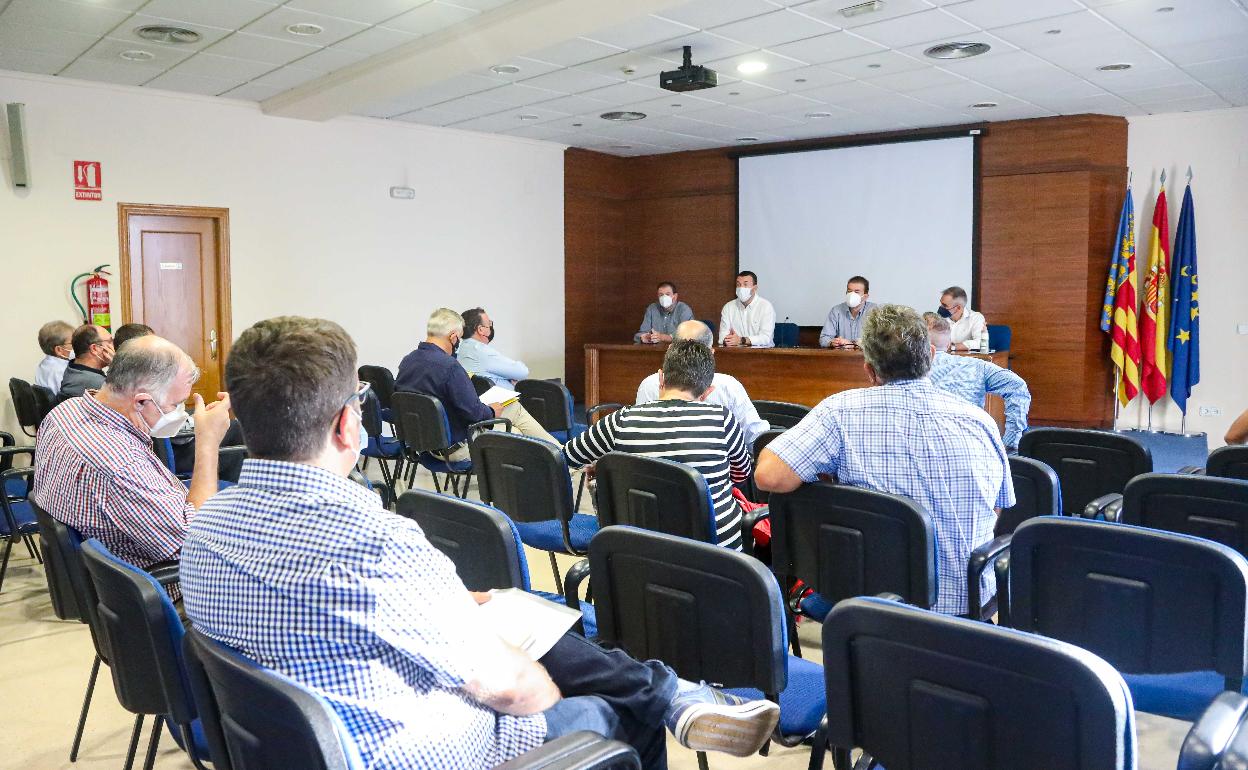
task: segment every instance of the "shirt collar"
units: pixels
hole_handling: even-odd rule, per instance
[[[96,397],[98,390],[86,390],[83,395],[82,400],[90,417],[95,420],[118,429],[126,431],[150,445],[153,438],[147,433],[139,430],[123,415],[114,409],[99,402]]]
[[[96,373],[102,376],[106,376],[103,370],[88,366],[72,361],[70,361],[66,367],[69,368]]]
[[[426,341],[419,343],[417,348],[418,350],[433,351],[444,355],[448,355],[441,348],[434,344]]]
[[[243,461],[238,487],[252,487],[274,492],[285,492],[322,497],[328,499],[347,499],[362,508],[379,507],[380,501],[375,494],[356,482],[325,469],[302,463],[248,458]]]

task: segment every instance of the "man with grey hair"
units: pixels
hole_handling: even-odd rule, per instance
[[[44,356],[36,368],[35,384],[48,389],[55,396],[60,390],[62,379],[73,353],[71,338],[73,327],[68,323],[60,320],[48,322],[39,328],[37,339]]]
[[[989,350],[987,323],[983,314],[968,308],[968,296],[965,290],[958,286],[950,286],[942,292],[938,315],[949,320],[951,328],[951,338],[955,350],[964,351]]]
[[[500,417],[508,419],[516,432],[553,443],[559,443],[517,402],[484,404],[478,397],[467,372],[454,357],[464,336],[464,320],[460,313],[447,308],[439,308],[432,313],[427,324],[427,339],[401,361],[396,378],[395,391],[424,393],[438,398],[442,403],[448,418],[452,446],[444,458],[451,462],[462,462],[470,459],[468,444],[468,429],[471,424]]]
[[[862,340],[866,374],[873,387],[845,391],[825,398],[798,425],[778,436],[761,454],[754,480],[760,489],[784,493],[828,475],[841,484],[905,496],[920,504],[930,514],[937,537],[938,598],[934,611],[977,617],[981,608],[968,606],[966,571],[970,551],[992,538],[997,512],[1016,503],[1007,456],[994,422],[983,410],[937,388],[928,377],[932,354],[926,326],[915,309],[886,303],[865,317]],[[995,582],[987,575],[981,589],[985,601],[995,594]]]
[[[74,355],[62,377],[61,386],[57,393],[58,402],[82,395],[85,391],[99,389],[105,382],[105,370],[113,360],[115,350],[111,332],[104,327],[92,324],[85,324],[74,330],[71,339]]]
[[[230,424],[228,395],[220,392],[218,401],[206,405],[200,395],[194,394],[196,457],[194,473],[188,489],[152,451],[152,439],[175,435],[187,418],[185,406],[199,373],[191,357],[170,342],[154,335],[133,340],[113,358],[104,386],[61,403],[43,421],[35,454],[34,501],[54,518],[76,529],[85,538],[97,538],[118,557],[143,568],[178,558],[188,525],[196,510],[218,490],[218,448]]]
[[[726,406],[737,420],[744,434],[747,447],[751,447],[755,439],[770,428],[770,424],[761,418],[742,384],[734,377],[725,373],[715,372],[712,379],[712,389],[705,402]],[[714,352],[714,335],[709,326],[700,320],[689,320],[679,324],[674,331],[674,340],[692,340],[702,343]],[[639,385],[635,400],[636,405],[659,400],[661,372],[655,372],[644,379]]]

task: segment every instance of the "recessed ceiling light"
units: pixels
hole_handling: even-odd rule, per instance
[[[135,49],[123,51],[119,53],[119,57],[125,60],[133,62],[143,62],[155,60],[155,55],[147,51]]]
[[[883,0],[871,0],[859,4],[839,9],[839,13],[846,18],[851,18],[857,16],[866,14],[880,10],[884,4]]]
[[[989,44],[978,42],[953,42],[931,46],[924,51],[925,56],[938,59],[961,59],[981,55],[988,52],[991,48]]]
[[[1129,63],[1114,63],[1100,66],[1096,68],[1099,71],[1113,72],[1129,70],[1133,65]]]
[[[514,65],[507,64],[493,65],[490,70],[496,74],[505,75],[510,75],[520,73],[520,68]]]
[[[517,119],[521,120],[526,121],[538,120],[540,116],[533,114],[521,114],[517,115]]]
[[[742,74],[756,74],[765,71],[768,67],[767,62],[759,60],[746,60],[737,65],[736,70]]]
[[[746,136],[744,137],[738,137],[737,140],[739,142],[757,142],[759,138],[750,136]]]
[[[1175,9],[1171,6],[1163,6],[1156,9],[1156,12],[1161,13],[1166,13],[1173,12]]]
[[[612,121],[623,122],[640,120],[646,117],[645,113],[633,111],[611,111],[600,114],[600,117],[605,120]]]
[[[988,101],[983,102],[978,102],[968,106],[972,109],[988,109],[997,107],[999,103]]]
[[[1057,28],[1053,29],[1046,30],[1044,34],[1049,35],[1057,35],[1061,34],[1062,30]]]
[[[882,65],[878,63],[872,63],[867,65],[867,68],[874,69],[878,69],[882,67]]]
[[[325,29],[319,25],[311,23],[295,23],[286,26],[285,30],[290,34],[298,36],[313,36],[321,34]]]
[[[833,117],[833,114],[829,112],[810,112],[806,113],[805,117],[811,119],[820,119],[829,118]]]
[[[200,40],[200,34],[190,29],[166,25],[148,25],[139,27],[134,30],[136,35],[141,38],[148,41],[170,44],[187,44],[196,42]]]

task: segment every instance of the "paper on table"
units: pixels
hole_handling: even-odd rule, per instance
[[[536,661],[548,652],[554,645],[575,623],[582,616],[579,611],[555,603],[517,588],[492,590],[490,600],[479,606],[487,625],[495,630],[503,640],[523,651]]]
[[[518,392],[499,386],[493,386],[479,397],[482,403],[487,404],[499,403],[506,405],[518,400],[520,396]]]

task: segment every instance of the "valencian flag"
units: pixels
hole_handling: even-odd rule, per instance
[[[1128,239],[1132,241],[1130,249],[1134,250],[1134,217],[1130,191],[1128,186],[1127,196],[1122,208],[1117,232],[1114,252],[1109,270],[1100,321],[1100,330],[1110,333],[1113,322],[1115,299],[1119,288],[1126,279],[1128,274],[1126,249],[1124,247]]]
[[[1145,281],[1141,323],[1141,347],[1142,353],[1141,384],[1143,392],[1150,402],[1156,402],[1166,394],[1169,371],[1169,361],[1167,347],[1169,339],[1169,232],[1164,179],[1155,206],[1150,239],[1148,271]]]
[[[1196,242],[1193,201],[1189,183],[1185,192],[1177,228],[1174,251],[1173,299],[1169,345],[1172,364],[1170,392],[1173,399],[1184,414],[1192,388],[1200,379],[1199,354],[1199,317]]]
[[[1119,372],[1118,397],[1121,404],[1125,405],[1138,394],[1139,380],[1140,348],[1138,336],[1135,229],[1133,198],[1128,186],[1120,217],[1113,262],[1110,275],[1111,285],[1107,287],[1107,297],[1112,300],[1111,360]],[[1103,308],[1103,330],[1105,312]],[[1113,290],[1112,299],[1109,290]]]

